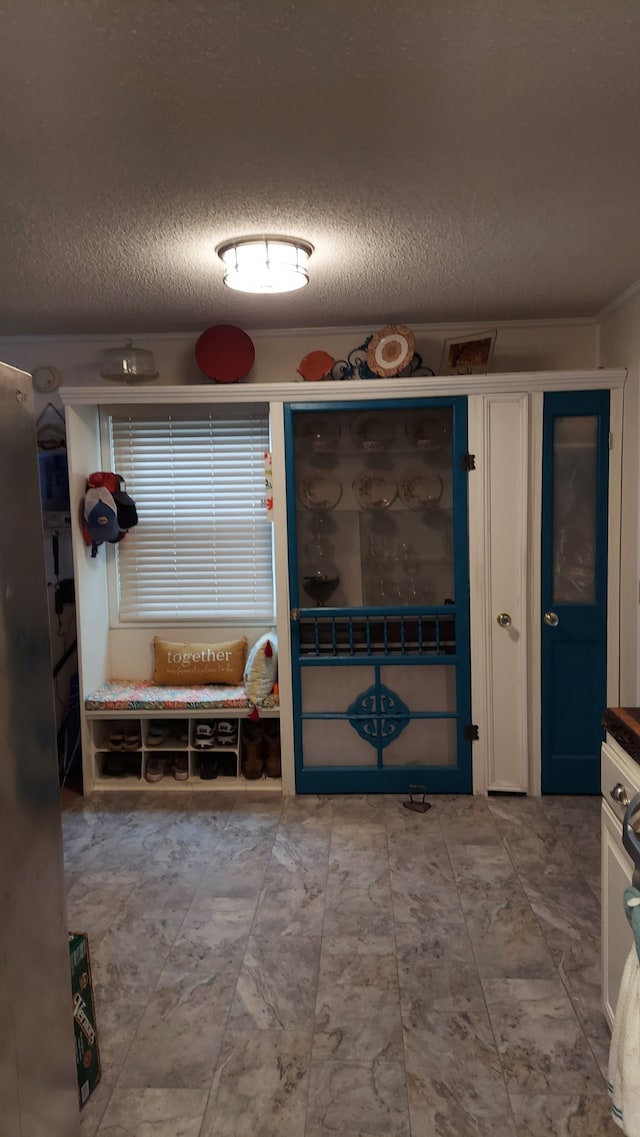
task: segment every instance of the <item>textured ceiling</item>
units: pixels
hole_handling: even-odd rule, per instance
[[[640,148],[638,144],[640,5],[634,0],[311,0],[0,0],[0,334],[193,331],[224,321],[251,329],[592,316],[640,277]],[[313,242],[309,288],[285,297],[246,297],[223,288],[215,246],[227,237],[258,232],[293,233]]]

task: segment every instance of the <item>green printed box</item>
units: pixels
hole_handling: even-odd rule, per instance
[[[88,939],[86,933],[69,933],[69,944],[71,972],[76,1064],[80,1103],[82,1107],[100,1080],[101,1072],[91,974]]]

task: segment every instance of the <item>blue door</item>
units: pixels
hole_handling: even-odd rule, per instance
[[[598,794],[600,790],[600,746],[603,736],[601,717],[606,705],[607,539],[609,440],[609,391],[546,394],[544,404],[541,608],[542,716],[542,793]]]
[[[471,761],[468,540],[467,536],[466,399],[449,399],[289,405],[286,412],[291,623],[297,792],[302,793],[407,792],[411,785],[422,785],[430,792],[472,792]]]

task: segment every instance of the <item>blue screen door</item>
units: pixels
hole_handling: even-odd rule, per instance
[[[467,522],[467,475],[464,459],[467,442],[467,399],[447,399],[287,406],[286,410],[291,626],[297,792],[302,793],[401,793],[416,783],[431,792],[468,792],[472,791],[469,653],[469,588]]]

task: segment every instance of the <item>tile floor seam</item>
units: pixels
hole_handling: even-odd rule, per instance
[[[307,1132],[309,1125],[309,1108],[311,1084],[311,1068],[314,1062],[314,1046],[316,1034],[316,1027],[319,985],[319,976],[321,976],[322,960],[322,948],[324,941],[324,926],[326,911],[326,898],[329,891],[329,875],[331,871],[331,850],[333,843],[333,826],[335,822],[335,813],[332,801],[331,820],[331,835],[329,841],[329,849],[326,860],[326,877],[324,885],[324,894],[322,908],[321,932],[319,930],[319,938],[318,959],[316,975],[316,995],[314,1005],[314,1021],[310,1031],[309,1056],[309,1068],[307,1072],[307,1092],[305,1096],[305,1132],[300,1137],[307,1137]]]
[[[393,901],[393,890],[391,886],[391,906],[395,951],[396,973],[398,985],[399,1008],[400,1014],[402,1046],[402,1065],[404,1073],[404,1087],[406,1103],[406,1109],[409,1137],[413,1137],[413,1127],[411,1119],[411,1107],[408,1090],[406,1045],[405,1044],[405,1025],[398,959],[398,944],[397,927],[395,915],[395,907]],[[387,852],[390,880],[391,878],[391,859],[390,854],[388,816],[386,811],[384,812]],[[437,817],[442,843],[446,847],[439,817]]]
[[[238,966],[233,992],[230,998],[226,1017],[221,1033],[220,1047],[212,1073],[210,1085],[206,1093],[206,1100],[201,1122],[197,1137],[203,1137],[203,1132],[209,1109],[209,1105],[213,1103],[212,1097],[216,1078],[220,1062],[220,1058],[224,1050],[224,1045],[228,1030],[230,1016],[244,962],[245,957],[255,921],[261,895],[264,888],[264,879],[257,897],[252,920],[248,932],[243,953]],[[280,827],[282,815],[282,806],[277,825],[274,832],[269,859],[269,864],[273,854],[273,845],[275,841],[275,837]],[[237,803],[237,798],[232,808],[229,812],[227,823],[221,833],[221,837],[235,811]],[[267,864],[265,877],[268,870]]]
[[[561,969],[556,962],[551,949],[551,945],[545,933],[544,925],[530,902],[524,883],[517,865],[511,856],[507,847],[507,852],[516,873],[520,886],[530,908],[552,960],[556,974],[561,983],[569,1001],[575,1018],[588,1047],[589,1052],[602,1079],[605,1092],[606,1092],[606,1080],[601,1070],[597,1054],[592,1045],[591,1040],[585,1028],[582,1017],[577,1008],[569,986],[565,980]],[[595,1096],[585,1092],[583,1096]]]
[[[500,1070],[510,1114],[513,1124],[514,1137],[518,1137],[518,1127],[508,1088],[506,1072],[500,1051],[492,1017],[490,1013],[484,983],[480,972],[478,960],[474,943],[467,920],[467,916],[458,885],[454,868],[450,858],[449,847],[445,840],[445,846],[449,860],[454,883],[457,893],[465,928],[474,958],[487,1019],[493,1040],[495,1052],[500,1065]],[[496,825],[496,829],[502,846],[505,850],[514,868],[508,849],[505,844],[502,834]]]

